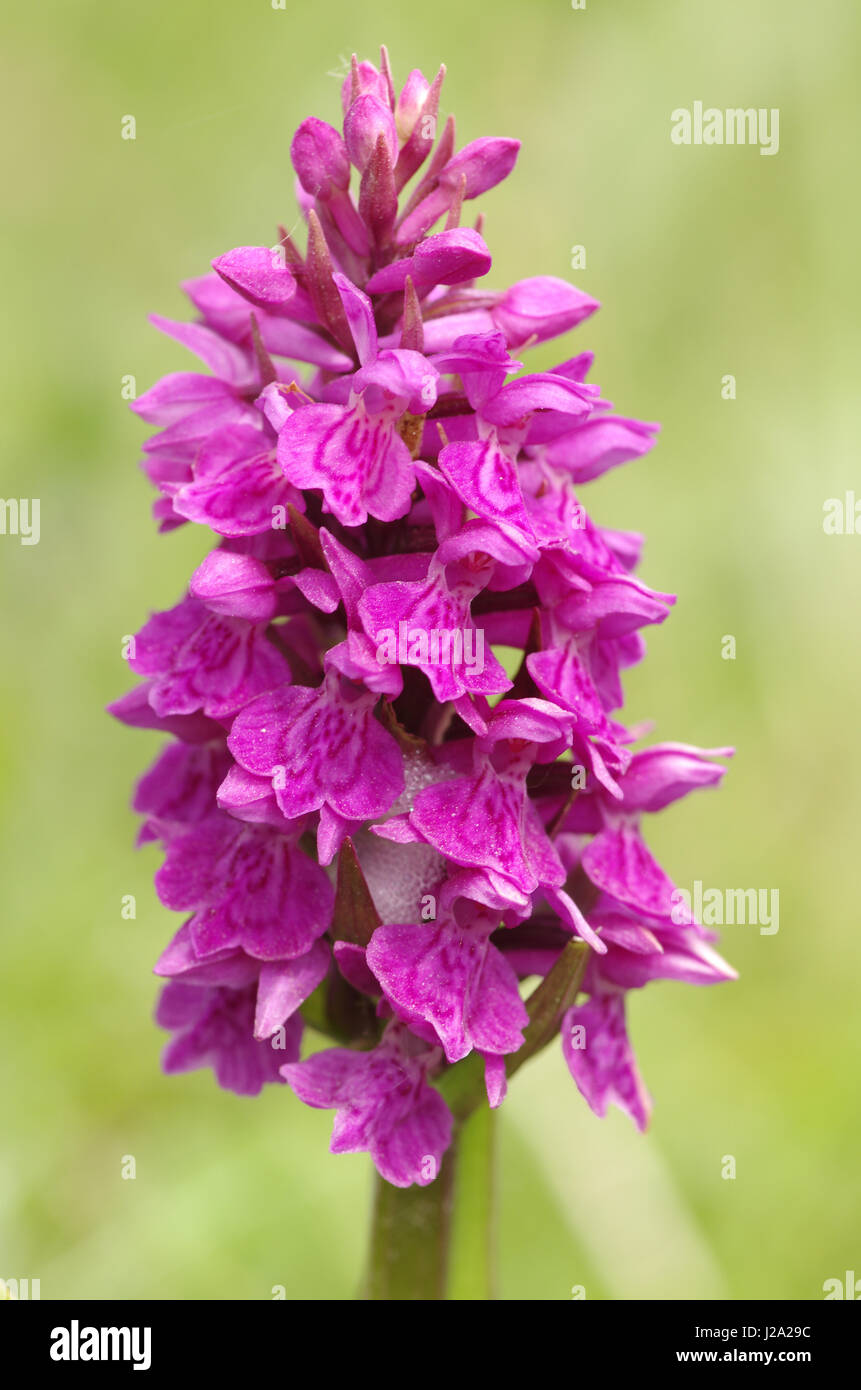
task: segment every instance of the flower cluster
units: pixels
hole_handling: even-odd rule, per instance
[[[462,226],[466,205],[511,173],[518,141],[482,138],[456,152],[453,119],[437,128],[442,72],[431,82],[414,70],[398,95],[384,51],[380,67],[355,60],[343,87],[343,131],[312,117],[301,124],[290,147],[308,239],[304,254],[283,229],[275,247],[240,247],[214,259],[211,272],[184,285],[198,315],[194,323],[153,320],[210,370],[169,374],[133,404],[140,418],[162,428],[143,447],[162,531],[197,521],[220,538],[175,608],[153,615],[136,637],[128,664],[144,681],[110,708],[121,721],[173,736],[135,793],[144,841],[162,841],[167,856],[155,879],[161,902],[188,917],[155,967],[165,983],[156,1018],[172,1035],[163,1063],[169,1073],[210,1064],[221,1086],[252,1096],[267,1082],[286,1084],[307,1104],[336,1110],[332,1151],[366,1151],[393,1185],[432,1181],[450,1139],[453,1119],[438,1080],[473,1051],[483,1059],[488,1103],[498,1106],[542,1004],[542,985],[571,953],[580,964],[552,1019],[576,1085],[598,1115],[613,1101],[645,1127],[650,1106],[625,1030],[625,993],[658,978],[708,983],[733,977],[695,921],[678,924],[671,883],[641,839],[641,817],[722,776],[716,751],[666,743],[632,751],[638,734],[619,722],[622,671],[643,657],[642,627],[664,621],[674,600],[634,577],[642,538],[595,525],[579,500],[582,485],[651,448],[657,427],[617,415],[588,378],[592,354],[569,356],[550,372],[523,373],[518,353],[568,332],[599,305],[556,277],[527,278],[500,292],[482,284],[492,262],[480,228]],[[335,1042],[300,1060],[304,1029]]]

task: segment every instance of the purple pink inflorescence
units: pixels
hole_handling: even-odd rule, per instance
[[[621,672],[644,656],[643,626],[664,621],[674,600],[634,578],[642,538],[594,524],[580,502],[581,485],[650,450],[658,427],[618,415],[588,379],[592,354],[568,356],[550,372],[522,373],[522,353],[573,328],[599,307],[589,296],[556,277],[535,276],[502,291],[484,286],[492,256],[465,207],[512,172],[519,142],[485,137],[456,152],[453,120],[438,122],[442,71],[431,83],[414,70],[398,95],[384,51],[380,68],[355,60],[343,86],[343,131],[310,117],[290,146],[307,238],[304,254],[283,229],[275,246],[242,246],[214,259],[212,272],[185,284],[196,321],[153,320],[209,368],[169,374],[133,404],[140,418],[161,428],[143,447],[161,530],[199,522],[219,538],[175,608],[153,615],[137,635],[128,664],[144,681],[111,707],[119,720],[173,736],[136,791],[142,841],[161,841],[167,854],[155,880],[161,901],[187,918],[155,967],[165,981],[156,1020],[172,1034],[163,1061],[169,1073],[210,1065],[220,1085],[246,1096],[285,1082],[306,1104],[335,1110],[333,1152],[368,1151],[382,1176],[399,1187],[433,1180],[451,1137],[453,1118],[436,1082],[473,1051],[482,1057],[489,1105],[499,1106],[529,1019],[523,997],[578,938],[589,959],[560,1024],[562,1048],[576,1086],[599,1116],[614,1101],[644,1128],[651,1107],[625,1029],[626,992],[661,978],[708,984],[733,977],[702,927],[676,910],[673,885],[641,839],[642,816],[722,778],[727,750],[663,743],[632,751],[639,733],[620,723]],[[302,1058],[303,1030],[311,1043],[336,1042]]]

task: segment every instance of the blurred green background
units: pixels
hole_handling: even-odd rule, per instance
[[[3,71],[5,171],[2,495],[41,497],[41,544],[0,537],[4,616],[0,710],[0,881],[3,899],[0,1190],[0,1277],[40,1277],[43,1298],[269,1298],[276,1284],[291,1298],[352,1298],[361,1266],[371,1186],[367,1159],[327,1154],[331,1113],[308,1111],[284,1089],[249,1102],[218,1091],[209,1073],[161,1077],[151,964],[178,922],[154,898],[155,849],[135,853],[128,793],[159,741],[109,722],[101,707],[130,685],[120,646],[153,609],[173,604],[208,543],[197,528],[158,538],[149,519],[150,490],[135,464],[145,430],[121,400],[121,377],[134,373],[139,389],[192,361],[145,323],[148,311],[185,315],[177,283],[235,244],[272,243],[276,221],[296,222],[288,139],[307,113],[337,121],[340,60],[389,45],[397,77],[447,61],[443,108],[458,113],[460,144],[486,134],[518,135],[524,143],[516,175],[483,200],[497,286],[539,272],[571,278],[602,301],[602,313],[533,361],[549,367],[565,350],[596,349],[594,377],[624,412],[664,422],[658,450],[584,493],[598,521],[647,532],[644,578],[681,599],[628,685],[632,718],[655,718],[659,737],[739,749],[724,787],[655,817],[650,844],[678,883],[779,889],[780,932],[728,926],[722,949],[741,971],[740,983],[709,990],[659,983],[632,998],[632,1033],[656,1114],[645,1139],[616,1110],[602,1123],[589,1114],[554,1048],[519,1074],[501,1119],[501,1294],[507,1298],[565,1300],[581,1284],[588,1298],[821,1298],[823,1281],[861,1267],[857,900],[861,757],[857,729],[860,536],[823,534],[823,501],[861,487],[858,445],[857,87],[859,12],[848,0],[592,1],[578,12],[565,0],[397,6],[373,0],[271,8],[270,0],[75,0],[6,10]],[[699,100],[717,107],[780,108],[780,150],[672,145],[669,112]],[[137,920],[121,919],[121,895],[137,895]],[[136,142],[119,138],[126,114],[137,118]],[[137,1179],[121,1180],[123,1155],[136,1157]],[[736,660],[721,659],[723,635],[736,636]],[[722,400],[721,377],[732,373],[738,398]],[[571,271],[573,245],[586,247],[586,268]],[[721,1179],[724,1155],[736,1157],[737,1178]]]

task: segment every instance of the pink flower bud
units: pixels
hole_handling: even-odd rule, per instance
[[[330,197],[334,189],[344,190],[349,186],[350,170],[348,154],[342,138],[336,129],[324,121],[312,117],[305,120],[298,129],[291,144],[291,157],[294,167],[304,189],[309,194],[324,200]]]
[[[374,96],[366,94],[359,97],[351,106],[345,118],[344,125],[345,140],[350,160],[363,173],[371,159],[380,136],[384,139],[390,161],[393,165],[397,155],[397,135],[394,118],[390,109]]]

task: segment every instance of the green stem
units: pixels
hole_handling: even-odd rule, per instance
[[[496,1296],[496,1160],[495,1149],[496,1113],[483,1104],[460,1126],[455,1174],[455,1199],[452,1205],[447,1292],[448,1300],[492,1301]]]
[[[486,1300],[493,1299],[494,1221],[495,1211],[493,1169],[494,1114],[484,1105],[455,1127],[454,1137],[437,1178],[425,1187],[396,1188],[376,1176],[369,1263],[364,1296],[368,1300],[401,1301]]]

